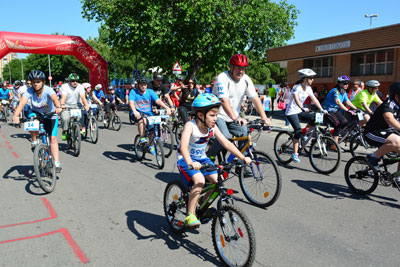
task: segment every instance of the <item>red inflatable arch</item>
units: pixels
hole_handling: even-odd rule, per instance
[[[107,88],[108,84],[108,77],[107,62],[90,46],[79,36],[52,35],[20,33],[0,31],[0,58],[2,58],[10,52],[25,53],[44,54],[67,55],[73,55],[89,69],[90,83],[94,86],[99,83],[102,84],[103,88]]]

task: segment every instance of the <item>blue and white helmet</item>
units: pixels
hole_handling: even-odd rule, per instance
[[[220,100],[213,94],[209,93],[205,93],[203,94],[199,94],[194,100],[192,104],[192,110],[196,113],[200,111],[207,111],[213,108],[222,106]]]

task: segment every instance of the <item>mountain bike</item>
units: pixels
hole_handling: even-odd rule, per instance
[[[224,187],[224,178],[231,170],[233,166],[244,164],[235,161],[218,167],[213,165],[203,164],[202,169],[208,171],[213,171],[218,170],[218,184],[208,184],[202,191],[201,196],[205,198],[204,194],[211,190],[215,190],[212,194],[196,207],[196,214],[202,225],[212,221],[211,231],[214,249],[223,265],[232,266],[251,266],[255,260],[256,246],[256,242],[254,230],[246,214],[238,207],[234,205],[233,190]],[[187,188],[182,182],[175,181],[168,183],[164,193],[164,211],[166,219],[172,231],[178,234],[184,233],[187,229],[184,222],[187,212],[188,199],[191,188]],[[210,206],[217,200],[216,208]]]
[[[81,125],[79,121],[81,116],[82,116],[81,109],[75,109],[67,108],[65,109],[69,111],[70,117],[67,133],[67,140],[68,148],[73,150],[73,156],[78,157],[80,153],[81,147]]]
[[[97,108],[97,105],[91,105],[91,107],[88,112],[87,123],[87,125],[85,135],[84,137],[86,138],[89,136],[90,139],[93,144],[96,144],[98,140],[99,130],[97,121],[95,117],[95,108]]]
[[[145,142],[140,142],[141,138],[139,134],[135,136],[134,143],[134,148],[136,156],[140,160],[144,159],[146,153],[149,152],[155,156],[158,167],[161,169],[165,166],[165,156],[162,142],[159,136],[161,120],[161,116],[149,116],[142,114],[142,117],[138,120],[146,119],[149,126],[152,126],[149,131],[146,126],[144,137],[148,140]]]
[[[55,188],[57,178],[56,173],[56,169],[54,159],[50,147],[50,137],[46,132],[44,128],[43,122],[45,118],[50,118],[56,113],[54,112],[42,114],[34,112],[30,114],[30,121],[24,122],[24,130],[29,132],[34,131],[39,131],[38,139],[38,143],[35,147],[33,155],[33,162],[36,179],[40,187],[47,193],[51,193]]]
[[[121,127],[122,123],[120,118],[117,114],[115,110],[111,110],[111,112],[105,120],[106,124],[105,122],[104,126],[107,130],[110,126],[111,124],[111,128],[116,131],[119,131]]]
[[[334,172],[338,168],[340,163],[341,153],[339,146],[335,140],[327,135],[326,129],[320,127],[323,118],[318,115],[318,120],[309,132],[304,129],[300,138],[299,139],[299,148],[298,153],[300,154],[304,150],[308,156],[312,167],[318,172],[324,174],[329,174]],[[276,137],[274,141],[274,153],[279,162],[286,164],[290,163],[292,160],[291,156],[293,152],[293,143],[294,131],[281,131]]]
[[[252,139],[251,134],[255,131],[261,132],[262,131],[269,131],[273,129],[263,125],[261,120],[256,120],[248,122],[248,132],[247,136],[241,137],[234,137],[229,140],[236,141],[247,141],[243,148],[240,151],[245,154],[253,160],[249,167],[239,168],[240,172],[238,176],[241,189],[247,200],[254,205],[265,208],[275,203],[280,194],[282,184],[280,171],[276,163],[268,154],[255,149],[255,144]],[[217,155],[216,157],[219,163],[227,162],[229,163],[234,161],[235,157],[232,153],[227,157],[227,151],[223,148]],[[245,175],[245,168],[250,168],[252,175]]]
[[[393,180],[393,178],[400,176],[400,171],[396,171],[392,173],[388,171],[388,167],[396,163],[400,162],[400,156],[392,157],[384,157],[381,164],[379,164],[379,169],[380,170],[376,171],[369,166],[364,156],[357,156],[350,159],[346,164],[344,173],[345,175],[345,180],[350,189],[354,192],[358,194],[365,195],[370,194],[377,188],[379,181],[382,186],[393,186],[397,188]]]

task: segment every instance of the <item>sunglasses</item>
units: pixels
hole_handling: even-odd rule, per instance
[[[343,82],[343,85],[348,85],[350,83],[348,82]]]
[[[70,82],[78,82],[78,80],[70,80]]]
[[[36,80],[38,81],[34,81],[32,82],[33,84],[42,83],[42,81],[40,80]]]
[[[194,82],[189,82],[189,84],[194,84]]]

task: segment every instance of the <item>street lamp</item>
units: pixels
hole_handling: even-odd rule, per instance
[[[21,64],[21,75],[23,81],[24,79],[23,68],[23,64],[22,59],[20,60]]]
[[[370,20],[370,30],[372,27],[372,18],[377,18],[378,16],[378,14],[373,14],[369,15],[367,14],[366,13],[365,18],[369,18]]]
[[[10,85],[12,83],[12,79],[11,72],[10,65],[8,62],[7,65],[9,69],[10,83],[9,81]]]

